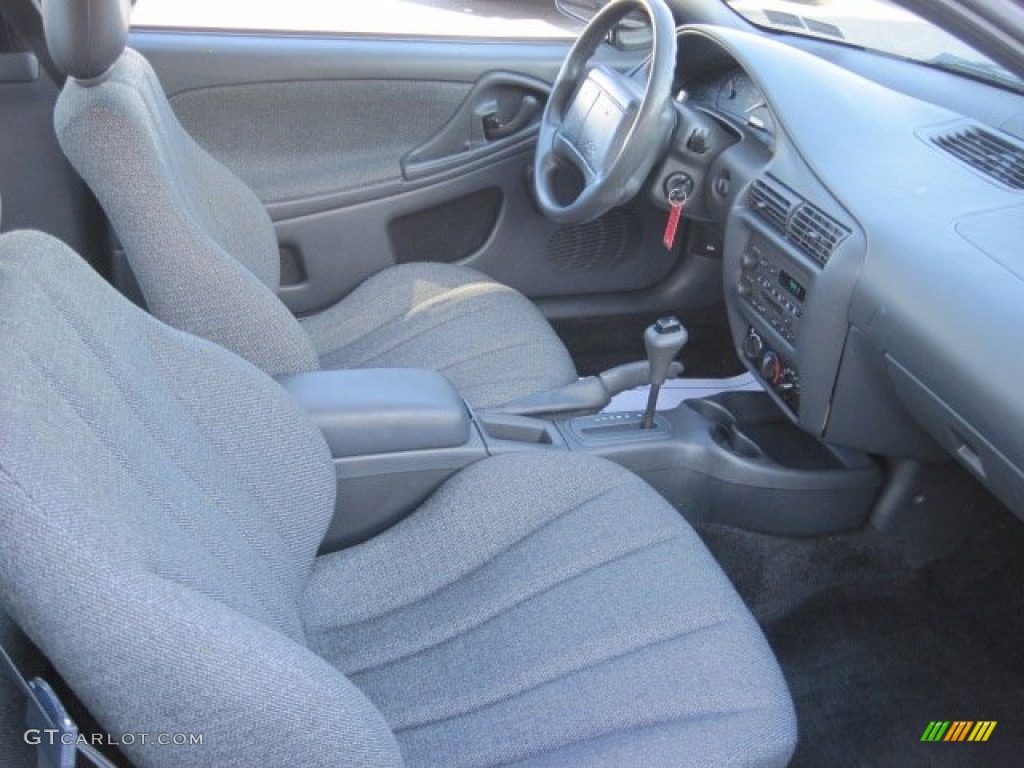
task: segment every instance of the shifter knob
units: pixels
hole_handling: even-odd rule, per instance
[[[667,378],[670,367],[675,358],[688,340],[688,333],[680,321],[675,316],[665,316],[660,318],[645,331],[644,340],[650,368],[650,385],[660,387]]]
[[[672,363],[688,339],[688,333],[680,321],[675,316],[665,316],[660,318],[645,331],[644,340],[650,371],[650,394],[641,427],[648,430],[653,425],[659,391],[667,378]]]

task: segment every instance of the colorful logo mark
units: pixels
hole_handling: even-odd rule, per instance
[[[920,739],[923,742],[936,742],[940,741],[951,742],[983,742],[988,741],[998,721],[931,721]]]

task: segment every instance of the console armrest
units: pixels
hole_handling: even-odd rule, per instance
[[[455,447],[465,445],[470,438],[471,425],[467,406],[451,383],[438,372],[418,369],[349,369],[291,374],[278,377],[278,381],[307,411],[314,422],[321,430],[335,458]]]

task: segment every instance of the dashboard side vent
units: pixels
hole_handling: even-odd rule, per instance
[[[810,203],[803,203],[793,214],[787,234],[787,238],[803,250],[822,266],[826,264],[838,245],[851,233],[848,229]]]
[[[787,197],[782,190],[770,185],[762,180],[757,180],[752,185],[749,195],[749,202],[754,211],[775,230],[782,234],[786,234],[790,213],[796,202]]]
[[[959,160],[997,181],[1014,190],[1024,190],[1024,148],[987,130],[974,126],[931,137],[932,142]]]
[[[850,230],[813,204],[809,203],[773,177],[754,181],[749,193],[749,203],[756,214],[784,238],[795,245],[823,267],[842,241],[850,234]]]

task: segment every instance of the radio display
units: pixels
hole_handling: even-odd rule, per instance
[[[800,302],[804,301],[806,297],[806,290],[804,286],[784,270],[780,270],[778,278],[780,285]]]

